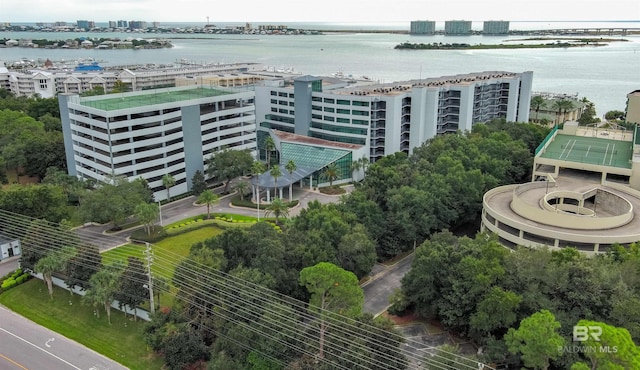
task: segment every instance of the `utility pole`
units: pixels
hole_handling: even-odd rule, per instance
[[[161,228],[163,225],[162,212],[161,207],[161,203],[162,202],[158,201],[159,212],[160,224]]]
[[[155,308],[153,288],[153,277],[151,268],[153,260],[153,255],[150,243],[146,242],[145,256],[147,263],[147,271],[149,280],[148,281],[149,298],[150,308],[150,313],[153,314],[155,313]]]

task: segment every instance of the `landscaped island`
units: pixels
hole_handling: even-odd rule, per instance
[[[546,43],[493,44],[477,44],[473,45],[464,43],[442,43],[438,42],[430,43],[413,43],[405,42],[395,46],[395,49],[437,50],[452,50],[475,49],[513,49],[536,48],[562,48],[592,46],[606,46],[609,42],[624,41],[629,41],[625,39],[582,38],[556,38],[552,39],[546,38],[526,38],[528,39],[506,40],[506,42],[529,41],[551,41]]]

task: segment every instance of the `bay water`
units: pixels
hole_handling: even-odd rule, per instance
[[[640,89],[640,35],[598,37],[623,39],[628,41],[611,42],[607,46],[566,48],[530,49],[442,50],[398,50],[393,48],[402,42],[421,43],[451,43],[484,44],[515,43],[527,36],[417,36],[393,33],[372,33],[371,30],[407,30],[408,24],[402,29],[399,24],[377,25],[351,24],[298,24],[299,28],[325,30],[319,35],[254,35],[166,33],[152,34],[112,32],[108,33],[75,32],[71,33],[17,32],[0,32],[0,38],[16,40],[22,38],[62,40],[81,37],[112,38],[166,38],[172,40],[173,48],[147,50],[45,49],[17,48],[0,48],[0,61],[10,62],[25,58],[31,60],[45,59],[73,61],[84,57],[102,61],[101,65],[109,66],[144,63],[169,64],[184,60],[194,63],[258,62],[272,69],[292,69],[298,73],[322,76],[338,72],[358,78],[365,76],[380,83],[494,70],[515,72],[534,71],[533,91],[569,94],[577,94],[594,102],[599,116],[610,110],[625,110],[627,93]],[[522,22],[521,29],[586,28],[640,28],[640,22],[608,23],[568,23]],[[351,32],[334,32],[345,29]],[[511,29],[518,29],[512,23]]]

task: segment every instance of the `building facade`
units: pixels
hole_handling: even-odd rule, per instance
[[[463,20],[452,20],[448,21],[445,21],[445,35],[467,35],[471,34],[472,28],[472,22]]]
[[[197,170],[204,172],[206,159],[216,152],[226,149],[249,150],[255,155],[256,144],[254,92],[249,90],[239,91],[198,86],[163,89],[88,97],[81,98],[76,94],[59,94],[59,101],[68,169],[69,174],[80,178],[104,181],[114,176],[123,176],[131,180],[141,177],[148,181],[156,200],[166,199],[166,192],[162,184],[162,176],[169,173],[177,182],[171,189],[171,194],[177,195],[190,191],[192,178]]]
[[[627,95],[626,112],[625,120],[630,123],[640,124],[640,90],[635,90]]]
[[[410,21],[410,34],[415,35],[431,35],[435,34],[435,21],[421,20],[415,21]]]
[[[95,71],[81,71],[70,69],[36,69],[15,71],[0,67],[0,87],[5,85],[10,92],[17,96],[33,96],[37,94],[44,98],[50,98],[60,93],[75,93],[79,94],[100,87],[107,91],[114,89],[118,80],[128,91],[138,91],[155,88],[175,86],[175,78],[186,77],[194,78],[200,76],[234,73],[242,73],[252,71],[262,71],[262,65],[255,63],[232,63],[201,66],[187,66],[152,69],[139,69],[129,68]]]
[[[21,255],[21,247],[20,240],[2,235],[0,235],[0,261],[7,259],[12,257]]]
[[[483,35],[505,35],[509,33],[509,21],[484,21],[483,24]]]
[[[497,118],[504,118],[509,121],[528,122],[533,73],[483,72],[478,73],[383,84],[375,83],[348,83],[311,76],[301,76],[286,84],[266,84],[256,87],[256,119],[258,134],[258,147],[261,158],[265,158],[264,141],[272,129],[330,141],[364,146],[371,162],[389,154],[401,151],[408,153],[429,139],[439,134],[471,130],[474,123],[484,122]]]

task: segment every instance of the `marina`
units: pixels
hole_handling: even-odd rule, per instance
[[[358,32],[359,29],[406,29],[407,25],[395,24],[362,25],[324,24],[313,25],[295,24],[290,26],[323,28],[325,34],[317,36],[283,35],[275,37],[255,35],[219,35],[193,34],[186,37],[182,34],[164,35],[175,47],[157,50],[111,49],[107,50],[14,48],[1,49],[0,61],[7,63],[22,60],[74,61],[82,58],[102,61],[98,64],[106,69],[121,66],[144,68],[162,68],[183,61],[196,65],[243,62],[261,63],[275,73],[291,72],[321,76],[330,76],[339,70],[343,75],[383,82],[390,82],[492,70],[534,71],[533,90],[565,94],[577,94],[594,102],[599,117],[609,110],[624,110],[628,93],[637,89],[640,81],[637,76],[636,66],[640,64],[640,36],[630,35],[623,37],[629,42],[613,42],[606,46],[598,47],[534,49],[440,50],[436,52],[415,52],[408,50],[394,50],[395,46],[403,42],[418,43],[440,43],[497,44],[519,39],[523,36],[449,36],[441,35],[419,36],[403,34]],[[527,29],[576,28],[607,27],[607,23],[565,23],[523,22],[512,27]],[[0,38],[42,37],[61,38],[58,33],[16,32],[0,32]],[[99,33],[71,33],[76,37],[104,37]],[[613,22],[608,27],[631,27],[639,23],[628,22],[623,25]],[[126,33],[112,33],[110,37],[131,37]],[[329,32],[338,29],[354,30],[350,33]]]

